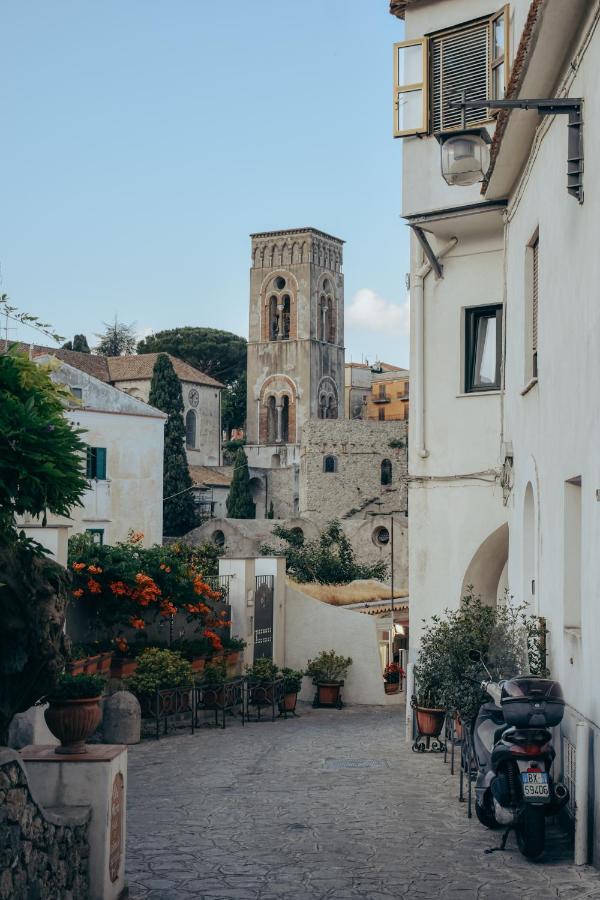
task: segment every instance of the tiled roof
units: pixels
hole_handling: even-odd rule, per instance
[[[111,357],[107,358],[110,380],[114,382],[133,380],[143,380],[152,378],[154,365],[159,354],[154,353],[117,357]],[[218,388],[224,388],[220,382],[170,354],[166,354],[169,358],[178,377],[183,381],[210,386]]]
[[[228,487],[231,485],[233,466],[230,472],[224,471],[219,467],[213,466],[208,466],[190,465],[189,468],[190,475],[195,485],[214,486],[219,486]]]
[[[20,343],[20,349],[25,353],[31,353],[32,357],[37,357],[43,355],[51,355],[94,377],[103,382],[109,382],[109,375],[107,358],[103,356],[67,350],[60,348]],[[0,348],[3,352],[6,348],[6,341],[0,341]]]
[[[421,1],[419,0],[390,0],[390,13],[399,18],[404,19],[405,13],[407,7]]]

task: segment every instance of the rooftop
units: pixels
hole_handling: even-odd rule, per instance
[[[423,2],[423,0],[390,0],[390,13],[399,18],[404,19],[406,10],[408,6],[413,5],[419,2]],[[436,0],[427,0],[431,3],[436,2]]]
[[[271,238],[281,236],[304,234],[311,234],[331,240],[341,245],[345,243],[343,240],[327,233],[311,227],[300,227],[302,228],[280,230],[265,232],[253,233],[249,236],[253,239],[261,238]]]
[[[228,471],[223,469],[226,467],[190,465],[189,470],[193,483],[198,486],[215,487],[229,487],[232,480],[233,467],[228,467]]]

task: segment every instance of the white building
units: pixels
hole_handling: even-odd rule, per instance
[[[89,486],[82,498],[82,506],[72,507],[70,519],[49,516],[47,529],[38,520],[24,519],[20,522],[33,538],[46,545],[63,562],[65,548],[61,545],[67,529],[69,534],[88,532],[99,542],[114,544],[127,538],[129,531],[143,532],[145,546],[162,542],[163,492],[163,455],[165,414],[141,401],[64,362],[50,374],[53,381],[69,386],[73,399],[64,414],[75,427],[83,430],[82,439],[88,446],[87,458],[81,462],[86,468]],[[52,361],[50,355],[35,358],[41,363]]]
[[[600,474],[598,409],[600,386],[600,313],[596,297],[600,263],[597,252],[600,175],[593,148],[600,123],[597,76],[600,69],[599,4],[590,0],[516,0],[494,11],[480,0],[392,0],[392,12],[405,20],[405,42],[395,49],[395,131],[403,140],[403,213],[412,229],[411,274],[411,423],[409,465],[411,637],[422,618],[458,603],[468,583],[491,603],[507,589],[548,622],[549,668],[563,686],[568,705],[559,742],[563,768],[576,783],[575,758],[586,758],[587,745],[576,746],[576,731],[590,746],[590,858],[600,864],[600,712],[597,688],[600,666],[596,650],[600,627],[595,616],[600,584],[599,523]],[[493,143],[482,151],[481,175],[477,183],[449,186],[441,175],[441,145],[455,132],[485,128]],[[468,98],[583,99],[585,172],[581,163],[577,103],[568,114],[538,116],[537,110],[510,109],[492,115],[486,107],[468,110],[465,129],[460,110],[447,104],[464,90]],[[448,178],[473,166],[473,144],[459,143],[446,171]]]

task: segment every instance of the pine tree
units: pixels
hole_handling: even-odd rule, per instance
[[[163,530],[166,535],[177,536],[187,533],[198,524],[191,489],[192,483],[188,467],[184,442],[185,434],[181,385],[167,354],[159,354],[154,367],[148,403],[168,414],[168,419],[165,426],[164,447],[163,497],[168,498],[163,505]]]
[[[227,502],[227,511],[228,517],[242,519],[254,519],[256,512],[250,489],[250,479],[247,458],[244,449],[240,447],[235,457],[234,472]]]
[[[96,335],[100,340],[94,351],[97,354],[107,356],[117,356],[135,354],[137,341],[135,334],[133,325],[119,322],[116,316],[113,323],[104,323],[105,329],[104,333]]]
[[[75,334],[73,341],[73,350],[79,352],[87,353],[91,353],[87,340],[86,336],[83,334]]]

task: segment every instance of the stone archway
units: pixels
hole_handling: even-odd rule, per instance
[[[503,523],[482,542],[472,558],[466,570],[461,589],[461,598],[466,594],[468,586],[472,585],[475,594],[480,595],[484,604],[491,606],[496,606],[499,595],[502,590],[503,576],[508,558],[509,538],[508,523]]]

